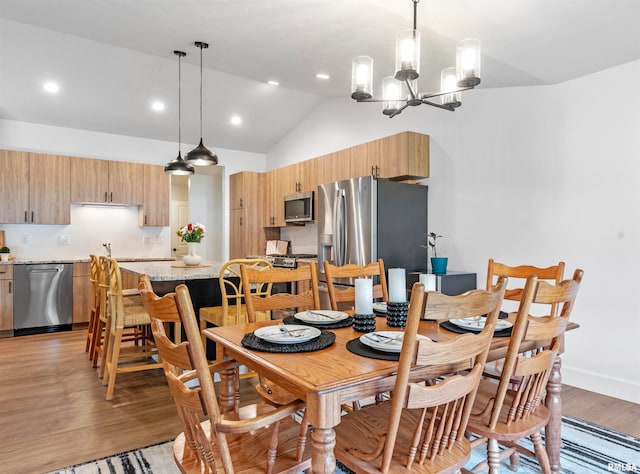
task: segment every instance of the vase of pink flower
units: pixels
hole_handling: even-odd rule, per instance
[[[188,249],[188,253],[183,258],[183,264],[190,266],[196,266],[200,264],[202,260],[202,257],[198,255],[198,248],[206,232],[206,228],[203,224],[197,223],[189,223],[177,231],[177,235],[181,238],[181,240],[187,243]]]

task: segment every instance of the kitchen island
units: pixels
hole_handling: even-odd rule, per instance
[[[222,300],[219,282],[220,270],[224,263],[216,261],[210,262],[203,262],[204,265],[190,268],[181,266],[181,261],[155,261],[151,262],[118,262],[122,273],[131,273],[136,274],[136,280],[143,274],[147,274],[151,281],[155,294],[162,295],[173,291],[177,285],[184,284],[188,287],[196,316],[199,320],[200,308],[204,307],[221,306]],[[215,360],[215,344],[207,340],[207,358]]]

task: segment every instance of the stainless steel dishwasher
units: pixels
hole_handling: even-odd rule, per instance
[[[71,329],[72,320],[73,276],[73,265],[69,263],[53,263],[49,264],[14,264],[14,335],[20,335]]]

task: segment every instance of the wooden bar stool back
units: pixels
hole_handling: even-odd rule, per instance
[[[109,289],[108,293],[110,313],[110,318],[108,328],[108,342],[103,383],[107,385],[106,400],[112,400],[114,392],[117,374],[156,369],[162,367],[162,363],[152,359],[157,353],[150,326],[150,318],[143,305],[139,289],[126,290],[122,289],[122,279],[120,269],[116,259],[108,258],[108,271]],[[129,344],[123,344],[127,341],[126,328],[137,328],[140,332],[139,338]]]
[[[234,259],[227,262],[221,267],[219,281],[222,302],[220,306],[210,307],[204,307],[200,309],[199,315],[201,331],[207,328],[207,323],[219,326],[243,324],[247,322],[247,316],[240,270],[240,265],[245,265],[257,271],[261,271],[272,268],[272,264],[268,261],[264,259]],[[271,293],[271,284],[265,284],[251,290],[263,296]],[[206,341],[203,335],[203,341],[206,345]]]
[[[90,259],[89,263],[90,267],[90,272],[91,304],[88,328],[85,349],[89,356],[89,359],[92,359],[94,338],[94,335],[97,323],[99,308],[98,276],[98,256],[94,254],[90,254]]]

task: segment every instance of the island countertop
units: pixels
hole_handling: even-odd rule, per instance
[[[183,263],[179,261],[156,261],[152,262],[119,262],[120,269],[127,270],[139,274],[148,274],[151,281],[170,281],[193,280],[219,278],[220,274],[220,270],[224,263],[216,261],[203,262],[203,265],[211,265],[209,266],[186,267],[180,266]]]

